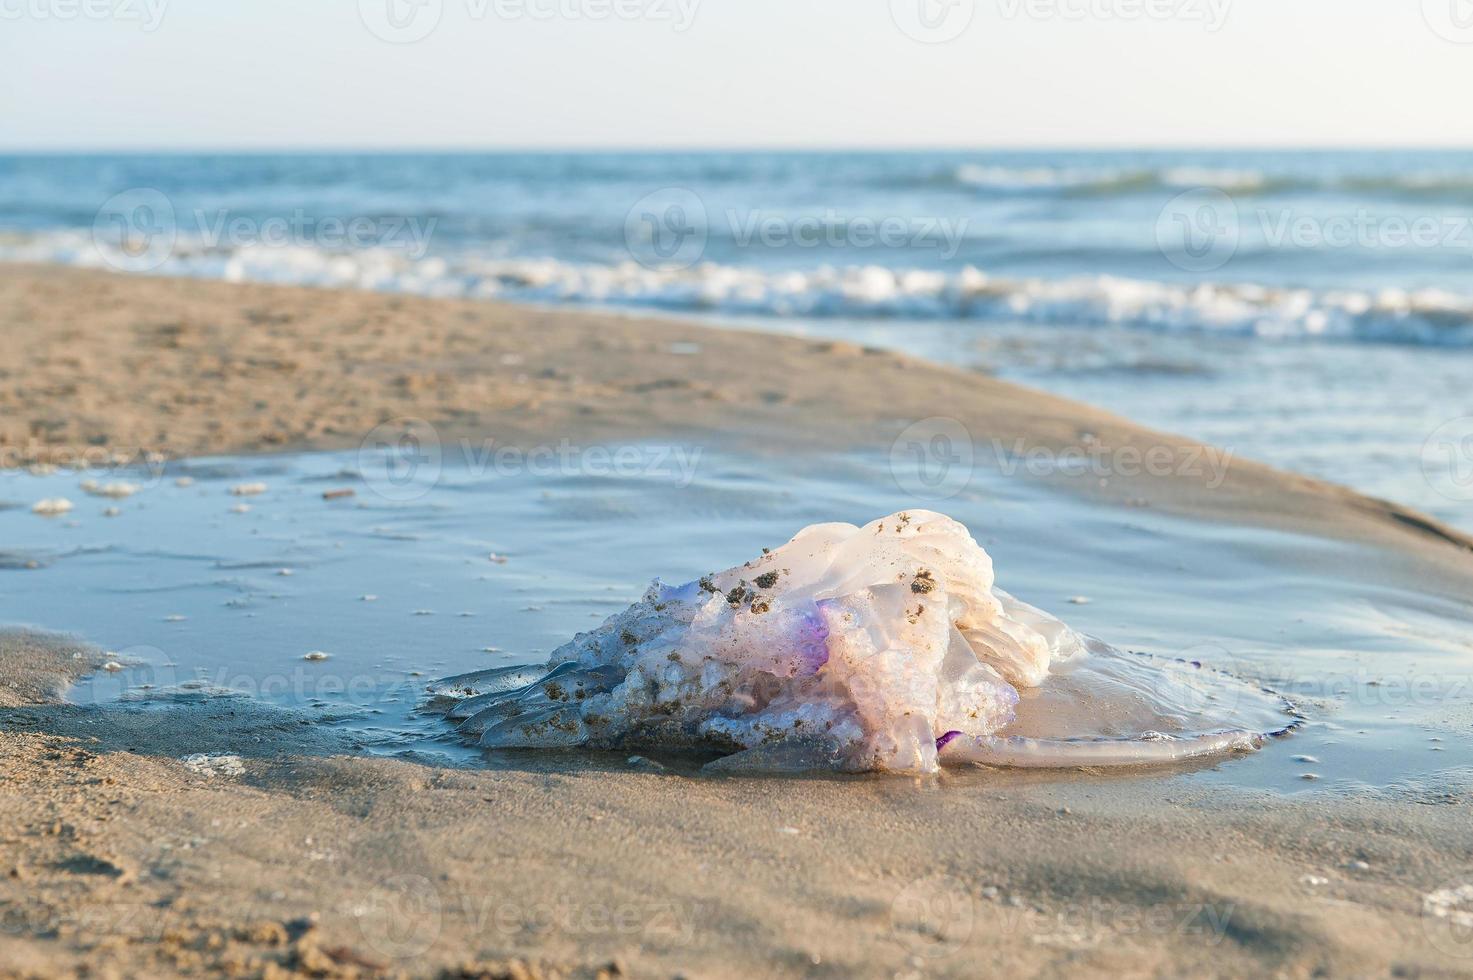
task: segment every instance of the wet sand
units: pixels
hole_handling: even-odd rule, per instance
[[[955,774],[924,780],[876,777],[718,778],[608,756],[509,754],[479,772],[344,755],[332,736],[280,709],[205,704],[162,712],[49,705],[6,710],[0,735],[5,975],[152,975],[188,971],[231,975],[588,976],[1042,976],[1467,975],[1473,968],[1467,936],[1424,914],[1425,896],[1470,879],[1473,846],[1466,829],[1473,788],[1308,799],[1191,787],[1167,775],[1045,777]],[[201,753],[240,755],[239,767],[180,761]],[[20,640],[0,638],[7,665]]]
[[[1473,943],[1427,900],[1473,879],[1467,779],[1307,798],[1211,787],[1165,772],[1122,776],[948,773],[934,779],[710,777],[616,756],[510,754],[477,771],[350,755],[341,736],[290,711],[236,699],[187,705],[85,708],[56,702],[61,683],[96,664],[98,653],[52,636],[0,633],[0,976],[281,975],[692,976],[1473,975]],[[0,447],[12,463],[70,460],[97,446],[125,457],[355,447],[376,424],[407,415],[431,421],[448,445],[462,435],[519,444],[680,434],[780,452],[843,447],[885,449],[911,423],[939,415],[960,421],[975,440],[1024,438],[1037,447],[1192,451],[1193,444],[1039,392],[877,351],[633,318],[261,286],[145,279],[0,266]],[[1213,487],[1210,473],[1053,479],[1101,502],[1302,531],[1380,546],[1377,575],[1451,597],[1473,595],[1473,560],[1464,537],[1400,507],[1236,459]]]

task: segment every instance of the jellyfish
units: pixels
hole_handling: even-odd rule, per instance
[[[1011,767],[1107,767],[1163,763],[1249,751],[1298,724],[1291,705],[1269,692],[1199,663],[1120,651],[997,589],[991,558],[961,523],[939,513],[912,509],[865,524],[819,523],[740,566],[674,587],[655,581],[638,602],[555,650],[546,664],[495,668],[444,679],[430,686],[427,709],[444,715],[464,740],[491,749],[565,748],[690,750],[718,754],[710,769],[936,772],[942,764]]]

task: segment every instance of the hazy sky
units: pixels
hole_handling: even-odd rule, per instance
[[[663,146],[1434,145],[1473,145],[1473,3],[1468,0],[0,0],[0,148]]]

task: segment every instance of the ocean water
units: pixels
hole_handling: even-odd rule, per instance
[[[138,488],[123,500],[90,495],[81,488],[87,473],[0,471],[0,623],[71,631],[109,650],[116,666],[76,685],[70,698],[83,703],[126,699],[141,710],[177,698],[244,695],[299,709],[351,733],[365,752],[431,758],[450,764],[517,765],[517,753],[482,753],[460,746],[441,717],[422,710],[435,677],[545,659],[553,649],[637,600],[652,579],[681,583],[743,561],[811,523],[839,520],[862,523],[916,504],[887,457],[864,454],[760,459],[720,446],[633,446],[641,465],[616,470],[590,449],[557,464],[485,467],[466,456],[404,475],[379,451],[197,460],[113,474]],[[1247,755],[1117,773],[1112,779],[1179,778],[1294,792],[1435,794],[1473,772],[1473,721],[1467,667],[1473,614],[1464,598],[1395,588],[1378,581],[1376,555],[1353,544],[1176,519],[1147,510],[1107,508],[1039,481],[981,470],[944,505],[993,557],[1000,587],[1123,650],[1160,659],[1203,663],[1207,697],[1218,672],[1292,699],[1305,721],[1299,730]],[[75,503],[65,516],[37,517],[28,506],[58,496]],[[1034,778],[992,771],[987,779]]]
[[[849,337],[999,373],[1257,458],[1419,506],[1448,521],[1473,527],[1473,384],[1473,152],[1010,152],[943,152],[0,156],[0,259],[64,262],[132,271],[670,312],[770,330]]]

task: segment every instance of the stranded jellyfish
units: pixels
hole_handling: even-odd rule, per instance
[[[546,664],[479,671],[432,684],[430,709],[446,714],[466,740],[490,748],[689,749],[722,753],[712,767],[731,769],[933,772],[941,765],[974,763],[1016,767],[1096,767],[1159,763],[1250,750],[1293,727],[1292,711],[1277,696],[1200,664],[1118,651],[996,588],[991,559],[962,524],[938,513],[910,510],[860,527],[838,523],[809,526],[783,546],[739,566],[675,588],[656,581],[636,604],[557,649]]]

